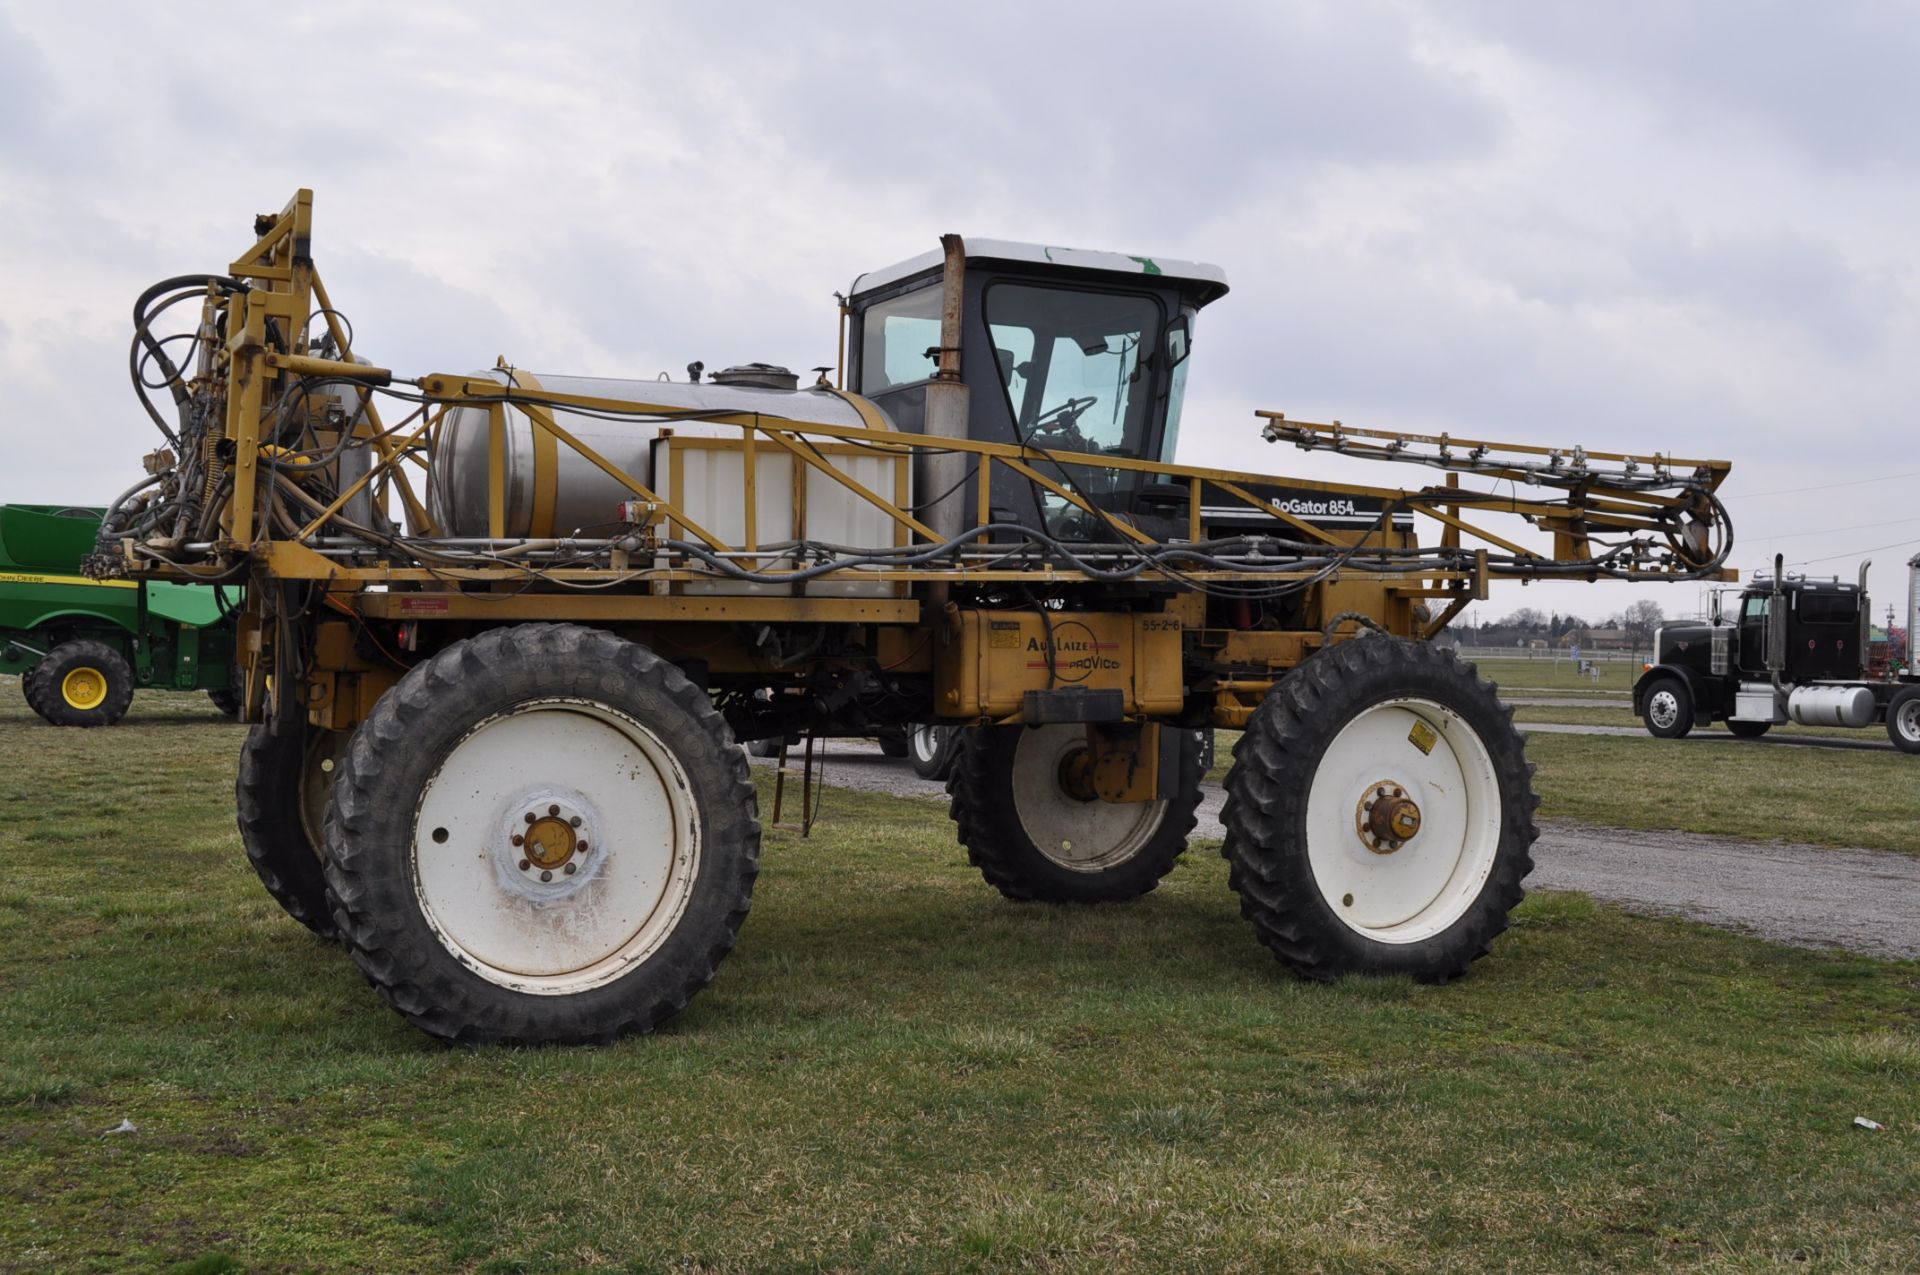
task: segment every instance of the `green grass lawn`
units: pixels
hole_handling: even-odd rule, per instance
[[[1600,675],[1597,681],[1577,672],[1574,662],[1564,657],[1557,661],[1545,658],[1536,660],[1516,659],[1488,659],[1475,662],[1482,674],[1505,688],[1524,688],[1573,692],[1603,693],[1615,696],[1627,694],[1643,672],[1641,663],[1623,660],[1598,662],[1596,666]]]
[[[1920,853],[1920,758],[1889,752],[1728,745],[1695,745],[1645,738],[1536,734],[1529,737],[1526,753],[1538,765],[1534,783],[1542,799],[1541,815],[1635,828],[1665,829]],[[1920,901],[1916,901],[1916,925],[1920,925]]]
[[[1445,989],[1381,980],[1310,987],[1283,976],[1241,921],[1218,857],[1192,854],[1155,895],[1134,904],[1086,911],[1005,903],[963,861],[939,805],[833,791],[811,842],[770,835],[755,911],[717,982],[659,1036],[584,1050],[447,1050],[382,1007],[343,955],[276,912],[240,858],[230,807],[239,733],[186,700],[143,695],[124,726],[82,733],[39,726],[0,682],[0,927],[6,994],[0,1001],[0,1271],[197,1270],[797,1270],[1854,1271],[1911,1269],[1920,1247],[1920,966],[1792,951],[1690,924],[1632,917],[1568,894],[1537,897],[1471,978]]]

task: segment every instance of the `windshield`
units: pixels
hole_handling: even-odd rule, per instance
[[[1149,296],[1016,284],[996,284],[986,291],[985,313],[1016,431],[1021,439],[1052,448],[1143,457],[1152,404],[1151,357],[1160,339],[1160,306]]]

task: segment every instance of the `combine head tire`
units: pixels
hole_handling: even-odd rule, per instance
[[[953,760],[961,741],[961,728],[926,725],[917,725],[909,728],[907,736],[908,754],[912,768],[920,778],[944,782],[952,770]]]
[[[989,883],[1014,900],[1085,903],[1123,901],[1149,893],[1173,867],[1193,826],[1200,797],[1199,741],[1192,731],[1162,730],[1162,746],[1181,748],[1177,795],[1152,802],[1120,804],[1085,799],[1067,790],[1061,779],[1063,764],[1086,745],[1086,729],[1075,724],[1031,728],[1012,726],[956,731],[949,784],[950,812],[970,859]]]
[[[1400,639],[1370,636],[1329,647],[1299,666],[1265,697],[1236,749],[1223,816],[1231,883],[1260,939],[1290,970],[1324,981],[1348,974],[1398,974],[1438,983],[1462,975],[1507,926],[1509,912],[1523,897],[1522,880],[1531,869],[1534,798],[1522,740],[1490,685],[1442,649]]]
[[[120,720],[130,706],[133,693],[133,674],[125,659],[112,648],[93,640],[74,640],[55,647],[23,680],[23,692],[31,709],[45,721],[58,726],[90,727],[112,725]]]
[[[1911,754],[1920,754],[1920,686],[1913,686],[1897,692],[1888,704],[1886,723],[1890,739],[1899,750]]]
[[[1665,677],[1648,686],[1643,703],[1643,719],[1650,734],[1662,739],[1678,739],[1689,734],[1694,724],[1694,706],[1692,696],[1685,684],[1677,678]]]
[[[237,720],[242,706],[240,692],[231,687],[209,688],[206,693],[210,701],[216,709],[229,719]]]
[[[335,787],[326,826],[327,872],[337,922],[353,958],[383,997],[418,1028],[449,1041],[533,1044],[590,1042],[654,1028],[712,979],[749,909],[759,850],[755,795],[745,757],[705,693],[652,651],[597,629],[534,623],[499,629],[454,644],[410,671],[356,731]]]
[[[239,829],[246,856],[271,897],[293,918],[324,939],[339,937],[327,897],[321,846],[327,800],[351,735],[296,726],[275,737],[264,723],[250,728],[241,755],[235,792]]]

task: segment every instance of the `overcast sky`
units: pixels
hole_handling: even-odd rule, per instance
[[[1920,549],[1914,210],[1920,206],[1920,7],[1913,3],[1514,3],[976,4],[917,12],[899,4],[43,4],[0,1],[0,501],[102,501],[129,482],[156,437],[126,387],[127,312],[137,291],[164,275],[221,269],[251,241],[250,221],[304,185],[316,190],[316,261],[367,356],[409,373],[482,367],[501,354],[533,370],[638,376],[762,359],[801,368],[834,361],[834,293],[858,274],[930,248],[943,231],[1208,260],[1226,267],[1234,292],[1201,317],[1179,460],[1286,473],[1322,473],[1296,451],[1261,445],[1252,411],[1532,442],[1727,458],[1742,570],[1785,557],[1849,578],[1870,546],[1877,610],[1905,598],[1903,563]],[[1642,596],[1691,612],[1696,586],[1499,586],[1486,615],[1531,606],[1598,617]]]

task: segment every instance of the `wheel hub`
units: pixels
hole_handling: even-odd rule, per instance
[[[107,685],[104,675],[89,666],[70,671],[62,681],[62,695],[71,707],[82,710],[91,710],[106,699]]]
[[[519,872],[544,883],[573,877],[582,867],[581,861],[591,849],[584,814],[558,801],[530,804],[520,817],[520,828],[509,836],[509,858],[513,860]]]
[[[1057,775],[1061,791],[1078,801],[1091,803],[1099,798],[1094,784],[1092,756],[1090,749],[1080,747],[1066,754],[1059,762]]]
[[[1367,848],[1377,854],[1391,854],[1402,848],[1420,832],[1422,817],[1419,807],[1399,784],[1382,779],[1370,786],[1356,807],[1356,830]]]

